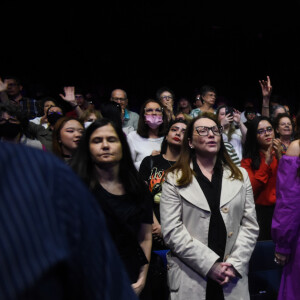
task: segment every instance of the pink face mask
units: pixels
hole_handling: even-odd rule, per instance
[[[151,129],[155,129],[160,126],[163,122],[163,120],[162,115],[145,115],[145,121]]]

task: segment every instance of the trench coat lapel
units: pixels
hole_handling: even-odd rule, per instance
[[[208,203],[204,194],[195,176],[193,176],[192,183],[189,185],[185,187],[180,187],[179,190],[180,195],[187,201],[200,208],[207,211],[211,211],[210,210]]]
[[[230,178],[229,177],[231,173],[227,168],[224,168],[222,181],[222,185],[220,203],[220,207],[224,206],[226,204],[232,200],[239,192],[243,185],[243,182],[239,180],[233,180]]]
[[[180,187],[179,190],[180,195],[187,201],[200,208],[207,211],[211,211],[206,198],[195,176],[193,176],[192,183],[185,187]],[[231,171],[224,167],[222,182],[222,186],[220,202],[220,208],[232,200],[239,192],[242,187],[243,182],[239,180],[233,180],[229,178]]]

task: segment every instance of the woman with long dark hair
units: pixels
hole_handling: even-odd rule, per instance
[[[160,211],[162,230],[165,242],[170,249],[167,255],[169,270],[168,268],[169,286],[171,299],[214,299],[249,299],[248,281],[247,274],[248,264],[257,239],[258,229],[251,185],[247,172],[242,168],[237,167],[231,160],[222,141],[222,128],[213,114],[205,113],[191,121],[186,130],[180,155],[174,166],[167,170],[160,203]]]
[[[161,147],[161,152],[157,155],[151,155],[144,158],[139,169],[139,173],[144,181],[146,182],[153,197],[153,203],[154,217],[153,230],[152,232],[157,241],[162,237],[161,231],[160,220],[159,206],[161,194],[162,185],[164,177],[164,173],[168,168],[172,167],[177,160],[179,156],[184,135],[187,126],[187,122],[184,120],[178,120],[176,121],[171,121],[166,135],[163,140]],[[155,244],[155,238],[152,249],[159,250],[159,248],[164,246],[159,244],[160,243]]]
[[[145,287],[151,252],[152,239],[151,228],[153,219],[151,198],[143,180],[140,178],[132,160],[130,150],[124,133],[120,125],[116,125],[113,121],[105,118],[93,122],[87,129],[82,138],[71,165],[75,171],[90,188],[98,201],[105,215],[109,230],[129,275],[133,288],[139,296]],[[142,297],[146,297],[147,293],[144,292]]]
[[[257,217],[260,228],[259,240],[271,240],[271,222],[274,210],[276,199],[276,179],[278,164],[278,162],[281,156],[281,150],[280,143],[275,138],[273,126],[269,118],[259,116],[252,121],[248,128],[244,148],[243,158],[241,162],[241,166],[246,169],[249,175],[253,190],[256,207]]]
[[[160,151],[161,145],[166,132],[166,129],[168,125],[168,121],[166,116],[162,104],[158,101],[153,99],[149,99],[145,101],[141,107],[140,114],[137,131],[130,132],[127,136],[135,166],[139,170],[140,165],[142,161],[145,157],[150,155],[154,152]]]
[[[80,139],[84,131],[84,127],[82,123],[78,119],[71,117],[66,116],[58,119],[55,124],[53,128],[52,135],[52,143],[53,153],[62,159],[69,164],[75,151],[79,145]]]

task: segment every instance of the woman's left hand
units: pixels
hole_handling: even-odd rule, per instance
[[[273,147],[275,151],[275,153],[277,160],[280,160],[282,156],[283,150],[283,149],[280,139],[277,138],[273,140]]]
[[[137,279],[139,280],[135,283],[134,283],[131,285],[133,289],[136,294],[136,295],[140,295],[140,294],[142,291],[145,285],[145,281],[146,281],[144,277],[142,276],[141,276]]]
[[[282,254],[277,252],[275,252],[275,259],[274,259],[276,263],[282,266],[283,266],[288,263],[289,259],[289,255]]]
[[[162,237],[161,226],[158,222],[158,224],[154,224],[153,222],[152,227],[152,233],[153,235],[157,235],[161,237]]]
[[[40,124],[43,124],[48,123],[47,116],[48,115],[43,115],[45,116],[42,116],[40,120]]]

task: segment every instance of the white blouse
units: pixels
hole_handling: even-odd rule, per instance
[[[154,138],[144,138],[139,135],[136,131],[132,131],[127,134],[127,139],[131,152],[134,163],[137,169],[138,170],[143,159],[147,156],[151,155],[152,151],[155,150],[160,151],[161,149],[161,144],[163,140],[164,137]]]

